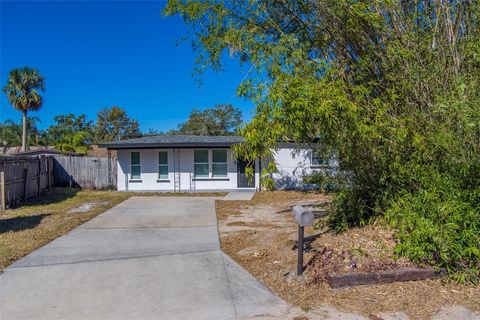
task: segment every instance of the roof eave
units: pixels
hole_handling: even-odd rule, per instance
[[[99,144],[98,147],[105,148],[113,150],[126,149],[141,149],[164,148],[213,148],[230,147],[233,145],[240,143],[241,142],[234,142],[228,143],[224,142],[220,142],[202,143],[193,142],[191,143],[121,143],[115,144],[117,143],[111,143]]]

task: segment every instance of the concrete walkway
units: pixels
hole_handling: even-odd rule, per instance
[[[133,197],[18,261],[8,268],[0,276],[0,320],[19,319],[235,319],[245,317],[265,315],[283,315],[289,307],[220,250],[213,198],[183,197]]]
[[[242,191],[233,191],[228,193],[222,200],[226,200],[235,201],[239,200],[243,201],[247,201],[252,200],[256,192],[255,190],[246,190]]]

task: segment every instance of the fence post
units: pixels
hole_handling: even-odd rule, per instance
[[[49,156],[47,157],[46,158],[46,180],[47,178],[46,186],[46,190],[49,191],[50,189],[50,163],[51,157]]]
[[[41,192],[41,181],[42,165],[41,166],[42,162],[43,159],[39,156],[38,159],[38,169],[37,186],[37,196],[39,196]]]
[[[1,172],[0,173],[0,196],[1,206],[1,210],[6,210],[6,201],[5,182],[5,175],[3,171]]]
[[[107,188],[109,189],[111,186],[111,169],[112,165],[111,160],[111,150],[109,149],[107,149],[108,158],[107,173]]]
[[[49,168],[49,179],[50,187],[54,187],[55,185],[54,170],[55,172],[55,161],[56,161],[54,157],[52,156],[50,157]]]
[[[27,198],[27,180],[28,168],[26,166],[27,162],[25,162],[25,165],[23,171],[23,201],[25,202]]]

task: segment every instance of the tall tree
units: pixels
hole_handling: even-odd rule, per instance
[[[202,111],[198,109],[193,109],[191,112],[187,121],[178,125],[178,133],[192,135],[232,135],[241,123],[241,110],[229,104],[225,105],[217,105],[213,108],[209,108]]]
[[[154,136],[161,135],[164,133],[156,129],[151,128],[146,132],[142,132],[142,134],[140,134],[144,137],[149,136]]]
[[[7,96],[9,101],[15,109],[19,110],[22,114],[22,151],[26,151],[27,147],[27,111],[36,111],[40,109],[43,103],[43,99],[40,93],[45,90],[45,78],[35,69],[27,67],[22,68],[18,68],[10,71],[7,83],[3,89],[4,92]]]
[[[251,122],[241,130],[246,142],[237,146],[235,151],[248,160],[271,157],[280,140],[307,141],[321,136],[320,152],[337,156],[341,171],[349,178],[337,196],[332,224],[338,228],[365,224],[383,215],[397,230],[398,252],[418,261],[426,261],[456,273],[457,278],[478,281],[480,277],[480,201],[480,107],[480,2],[468,0],[423,1],[417,0],[277,0],[237,0],[227,1],[205,0],[169,0],[164,13],[181,15],[193,35],[201,69],[208,66],[220,69],[226,52],[252,67],[253,75],[240,85],[237,93],[256,102],[256,112]],[[266,171],[276,171],[275,164],[271,162]]]
[[[22,132],[21,125],[19,126],[11,120],[7,119],[2,123],[0,125],[0,141],[3,153],[5,153],[8,148],[20,145],[22,138],[21,134]]]
[[[76,132],[72,132],[62,137],[62,139],[55,142],[55,148],[60,151],[74,152],[86,154],[90,147],[89,143],[91,138],[90,133],[86,131],[78,131]]]
[[[1,123],[0,124],[0,143],[4,153],[8,148],[21,145],[22,139],[22,122],[18,123],[12,120],[8,119]],[[27,120],[27,126],[28,140],[33,141],[37,144],[41,143],[40,138],[42,131],[38,129],[37,123],[41,122],[38,117],[29,117]]]
[[[95,136],[96,142],[117,141],[125,139],[140,137],[141,133],[139,127],[138,121],[129,117],[124,109],[117,106],[101,110],[97,115],[97,120],[95,130]]]
[[[83,114],[77,116],[73,114],[69,114],[65,115],[59,115],[54,117],[55,124],[51,125],[46,131],[44,138],[49,144],[55,145],[56,149],[63,151],[68,151],[86,153],[92,141],[94,132],[94,126],[93,121],[87,120],[85,115]]]

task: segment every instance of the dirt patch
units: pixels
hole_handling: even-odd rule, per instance
[[[226,225],[231,226],[244,226],[248,225],[248,223],[241,221],[237,221],[229,223]]]
[[[309,244],[310,250],[316,254],[310,259],[307,273],[310,283],[320,283],[328,279],[329,275],[334,275],[354,273],[374,272],[392,270],[397,270],[403,268],[414,268],[421,267],[414,264],[407,259],[394,257],[393,252],[396,243],[393,236],[393,232],[385,229],[383,226],[375,225],[377,226],[367,226],[363,228],[354,228],[342,234],[334,234],[324,230],[312,236]]]
[[[109,202],[98,202],[94,201],[92,202],[88,202],[79,206],[68,211],[68,213],[83,213],[88,212],[94,208],[96,206],[100,204],[105,204]]]
[[[257,193],[252,201],[216,201],[217,214],[222,249],[235,260],[282,298],[295,306],[305,309],[323,305],[330,305],[342,310],[359,313],[366,316],[383,313],[404,312],[414,319],[427,319],[434,315],[442,306],[455,304],[462,305],[476,311],[480,310],[480,287],[471,285],[458,285],[447,279],[427,280],[366,286],[343,289],[331,289],[324,280],[328,273],[368,272],[414,266],[409,260],[394,258],[393,249],[396,243],[392,231],[380,224],[351,229],[341,234],[329,233],[321,218],[317,228],[305,228],[307,250],[305,257],[307,267],[303,276],[299,279],[293,276],[296,265],[296,254],[297,226],[291,217],[291,207],[296,204],[314,205],[317,218],[324,216],[324,207],[332,197],[322,194],[314,193],[278,191]]]

